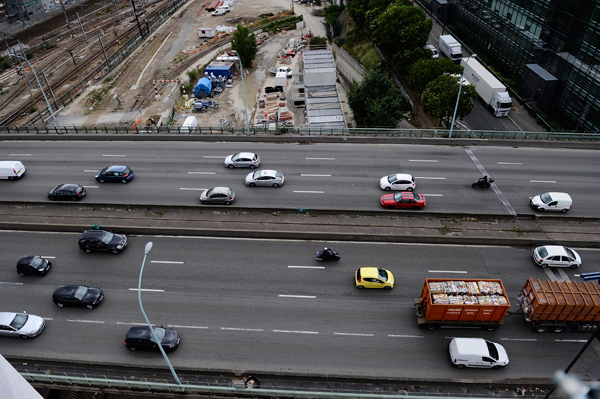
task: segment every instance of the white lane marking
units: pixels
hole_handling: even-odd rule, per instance
[[[31,156],[31,154],[9,154],[9,156]]]
[[[436,163],[439,161],[437,160],[421,160],[409,159],[410,162],[431,162]]]
[[[522,165],[522,163],[514,162],[499,162],[496,164],[503,165]]]
[[[293,295],[278,295],[278,297],[291,298],[304,298],[313,299],[317,297],[315,296],[311,296]]]
[[[184,264],[184,262],[182,261],[151,261],[151,263],[168,264]]]
[[[160,289],[146,289],[142,288],[141,291],[152,292],[164,292],[164,290]],[[129,288],[130,291],[138,291],[138,288]]]
[[[530,180],[531,183],[556,183],[556,181],[548,181],[534,180]]]
[[[136,323],[120,322],[115,323],[118,325],[128,325],[141,326],[145,326],[148,324],[146,323]]]
[[[325,267],[323,266],[300,266],[288,265],[288,268],[295,268],[312,269],[325,269]]]
[[[527,339],[509,338],[500,338],[500,340],[507,341],[526,341],[537,342],[537,339]]]
[[[101,156],[106,157],[124,157],[127,155],[119,154],[104,154]]]
[[[334,332],[334,335],[354,336],[374,336],[374,334],[369,334],[351,333],[342,333]]]
[[[168,325],[168,327],[177,328],[182,328],[199,329],[208,329],[208,327],[200,326],[193,326],[175,325]]]
[[[329,174],[300,174],[301,176],[306,177],[330,177],[333,175]]]
[[[43,318],[44,320],[53,321],[53,318]]]
[[[438,180],[445,180],[445,178],[441,177],[419,177],[415,176],[416,179],[421,179]]]
[[[556,342],[569,342],[584,343],[588,341],[586,340],[569,340],[567,339],[563,340],[559,339],[555,339]]]
[[[264,330],[262,329],[257,329],[239,328],[221,327],[221,330],[241,331],[250,331],[261,332]]]
[[[84,170],[84,172],[89,173],[95,173],[99,171],[97,170]]]
[[[304,159],[311,160],[335,160],[335,158],[311,158],[308,157]]]
[[[105,321],[87,320],[81,320],[67,319],[67,321],[72,322],[90,323],[103,324],[105,323]]]
[[[453,273],[466,274],[469,272],[465,271],[460,271],[442,270],[428,270],[429,273]]]
[[[86,185],[85,187],[86,189],[89,188],[99,188],[99,186],[90,186]]]
[[[394,335],[388,334],[388,337],[392,337],[409,338],[423,338],[426,336],[420,335]]]
[[[57,257],[53,256],[47,256],[41,255],[39,256],[45,259],[54,259]]]
[[[19,282],[0,282],[0,284],[9,285],[23,285],[23,283]]]
[[[185,190],[200,191],[204,191],[208,189],[203,188],[178,188],[181,190]]]
[[[324,191],[292,191],[295,193],[324,193]]]
[[[434,197],[432,196],[439,197],[443,197],[443,195],[441,194],[422,194],[422,195],[427,196]]]
[[[215,172],[199,172],[189,171],[188,174],[195,174],[210,175],[214,175],[217,173]]]
[[[557,270],[560,275],[565,282],[571,283],[571,281],[569,277],[563,269],[564,268],[558,268]]]
[[[208,158],[223,159],[227,157],[225,156],[203,156],[203,158]]]
[[[308,334],[319,334],[319,332],[307,331],[303,331],[285,330],[273,330],[273,332],[290,333]]]

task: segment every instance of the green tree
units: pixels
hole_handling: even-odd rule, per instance
[[[10,57],[4,57],[0,56],[0,73],[3,72],[11,67],[9,60]]]
[[[251,68],[252,63],[256,56],[258,49],[257,50],[256,38],[254,34],[250,32],[249,28],[238,22],[237,29],[233,34],[231,46],[233,50],[237,51],[243,66],[247,68]]]
[[[428,83],[434,80],[445,73],[450,74],[462,74],[462,68],[460,65],[456,64],[449,59],[445,58],[439,60],[429,58],[431,59],[421,59],[414,63],[410,71],[411,80],[410,85],[413,90],[418,93],[422,93]]]
[[[390,0],[351,0],[348,5],[348,10],[355,23],[362,28],[368,28],[369,24],[366,17],[368,12],[371,11],[372,14],[376,15],[380,13],[390,4]]]
[[[431,20],[427,19],[424,12],[419,8],[413,6],[405,5],[404,1],[398,1],[384,10],[373,22],[370,28],[374,42],[378,45],[381,51],[391,59],[396,53],[403,54],[415,49],[421,49],[426,43],[433,24]]]
[[[459,78],[449,75],[442,75],[437,78],[428,84],[422,94],[422,101],[425,111],[440,119],[440,123],[445,122],[446,126],[449,126],[453,115],[459,90]],[[475,105],[475,101],[478,95],[474,86],[463,84],[459,103],[457,111],[457,117],[463,118],[471,112]]]
[[[348,95],[348,103],[353,111],[355,120],[358,126],[369,127],[383,126],[388,127],[396,127],[398,123],[404,116],[404,112],[408,107],[408,105],[400,92],[396,87],[389,79],[384,71],[378,66],[370,70],[362,82],[353,84]]]
[[[335,36],[337,36],[341,33],[342,27],[338,19],[341,13],[344,11],[345,7],[337,5],[332,5],[325,8],[323,16],[325,20],[323,22],[326,28],[327,36],[328,39],[331,39],[330,30],[329,31],[330,24],[333,28]]]

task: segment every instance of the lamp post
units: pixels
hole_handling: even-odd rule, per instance
[[[154,340],[157,344],[168,366],[178,385],[182,385],[178,377],[163,348],[156,335],[155,331],[150,322],[143,308],[141,297],[141,285],[142,275],[146,258],[153,246],[153,242],[148,242],[145,247],[145,252],[143,262],[141,267],[138,285],[138,295],[139,305],[142,313],[145,319],[152,334]]]
[[[34,75],[35,78],[39,86],[45,100],[47,104],[49,110],[55,123],[59,133],[62,133],[59,125],[56,119],[55,115],[47,98],[43,89],[43,88],[33,67],[27,58],[14,54],[9,54],[10,56],[15,57],[19,59],[23,59],[29,66]],[[25,71],[22,72],[25,74]],[[42,121],[43,123],[43,118]]]
[[[245,113],[246,121],[247,135],[250,135],[249,123],[247,106],[246,101],[245,89],[243,75],[243,71],[241,59],[237,51],[236,50],[232,50],[232,52],[236,54],[240,65],[240,71],[242,79],[243,95],[244,99]]]
[[[461,77],[458,95],[457,98],[454,112],[453,116],[450,130],[449,134],[449,138],[451,138],[456,116],[458,106],[461,92],[464,78],[465,68],[463,68],[463,72]],[[477,56],[476,54],[471,54],[467,59],[464,66],[465,67],[470,59]]]

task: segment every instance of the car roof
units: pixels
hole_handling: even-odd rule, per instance
[[[412,175],[403,173],[398,173],[400,174],[396,174],[396,178],[399,179],[405,179],[412,180]]]
[[[147,326],[133,326],[135,327],[131,327],[127,333],[126,338],[129,339],[129,338],[133,339],[137,338],[138,339],[144,339],[151,340],[152,338],[152,334],[149,327]],[[153,327],[154,329],[159,328],[163,328],[167,331],[175,331],[170,329],[162,327],[154,326]]]
[[[378,278],[379,276],[378,268],[376,267],[362,267],[361,270],[361,277],[366,278]]]
[[[103,237],[106,232],[107,231],[101,230],[89,230],[83,232],[81,238],[99,238]]]
[[[0,312],[0,325],[9,325],[12,321],[17,313],[13,312]]]
[[[257,155],[256,154],[251,152],[242,152],[238,153],[238,156],[244,158],[252,158]]]
[[[485,340],[482,338],[454,338],[455,343],[458,351],[461,355],[467,354],[483,356],[489,356],[489,352]]]
[[[551,196],[552,200],[571,200],[571,198],[569,194],[560,192],[550,192],[546,193],[549,194]]]
[[[106,172],[110,171],[114,172],[115,171],[121,172],[125,170],[127,167],[128,166],[120,165],[111,165],[106,168]]]
[[[229,187],[213,187],[212,189],[214,194],[215,193],[228,194],[230,189]]]
[[[276,170],[261,170],[259,176],[276,176],[277,172]]]
[[[58,188],[63,189],[68,189],[73,190],[80,186],[77,184],[70,183],[66,183],[64,184],[60,184],[58,187]]]
[[[566,251],[564,246],[560,246],[551,245],[542,247],[546,249],[547,253],[548,251],[548,256],[561,255],[567,255]]]
[[[35,258],[38,256],[22,256],[18,261],[17,263],[20,264],[29,264],[33,258]]]
[[[79,285],[62,285],[58,287],[57,287],[54,293],[58,295],[72,295],[76,292],[79,287],[82,287]]]

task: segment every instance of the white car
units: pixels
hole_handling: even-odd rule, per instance
[[[458,368],[470,367],[481,368],[489,368],[498,369],[507,365],[509,361],[507,353],[504,347],[497,343],[491,342],[481,338],[453,338],[449,345],[449,351],[451,362]]]
[[[224,15],[228,12],[226,10],[222,9],[219,8],[211,13],[212,16],[217,16]]]
[[[533,258],[537,265],[544,267],[566,267],[575,268],[580,266],[582,262],[578,253],[571,249],[563,246],[556,246],[553,245],[549,246],[542,246],[533,250]]]
[[[381,177],[379,184],[380,188],[388,191],[392,190],[411,191],[415,190],[416,184],[414,178],[409,174],[390,174],[392,175]]]
[[[38,336],[43,330],[45,326],[45,321],[41,317],[24,313],[6,312],[0,312],[0,335],[25,338],[32,338]]]
[[[259,186],[267,186],[278,187],[284,185],[284,177],[282,172],[274,170],[260,170],[248,174],[245,179],[245,184],[250,187]]]
[[[227,156],[224,162],[225,167],[231,168],[238,167],[248,167],[251,169],[258,168],[260,165],[260,158],[257,154],[248,152],[241,152]]]

